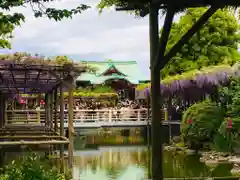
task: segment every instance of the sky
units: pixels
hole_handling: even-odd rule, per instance
[[[48,5],[48,7],[65,8],[73,8],[81,3],[89,5],[93,7],[79,15],[75,15],[72,19],[65,19],[59,22],[45,18],[35,18],[33,15],[32,9],[28,7],[16,8],[11,11],[14,12],[20,12],[24,14],[26,18],[25,23],[22,23],[21,27],[17,27],[14,32],[14,37],[11,41],[12,45],[12,50],[0,50],[1,53],[25,52],[42,55],[48,57],[50,56],[65,55],[77,61],[84,60],[102,61],[108,59],[121,61],[136,60],[144,74],[149,75],[149,27],[148,16],[144,18],[137,18],[133,15],[126,12],[116,12],[113,8],[104,10],[100,15],[95,5],[101,0],[60,0]],[[163,22],[163,18],[159,17],[159,24],[161,28]]]

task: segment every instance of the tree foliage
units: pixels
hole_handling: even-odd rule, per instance
[[[104,8],[108,8],[120,3],[120,1],[118,0],[101,0],[99,4],[98,3],[98,7],[100,11],[101,12]]]
[[[90,88],[84,88],[76,89],[73,94],[74,97],[79,98],[101,98],[112,99],[114,100],[118,98],[118,94],[110,87],[106,86],[96,86],[98,87]],[[69,96],[68,95],[68,93],[64,93],[65,97]]]
[[[189,70],[198,69],[208,66],[212,65],[225,64],[229,64],[231,65],[237,61],[240,57],[237,50],[239,41],[240,43],[239,25],[237,20],[231,11],[227,9],[221,9],[216,12],[203,27],[203,28],[192,37],[188,43],[184,45],[180,52],[174,57],[170,61],[165,67],[162,71],[162,76],[165,77],[169,75],[179,74]],[[208,8],[189,8],[181,18],[178,22],[173,23],[167,47],[167,51],[171,49],[176,42],[181,38],[200,17]]]
[[[32,55],[28,53],[16,52],[18,53],[10,54],[1,54],[0,57],[0,61],[14,61],[14,62],[19,64],[23,63],[30,64],[40,64],[57,65],[62,66],[66,64],[71,64],[75,63],[76,65],[76,62],[74,62],[66,56],[57,56],[54,58],[46,58],[43,56],[37,55],[39,54]],[[80,65],[80,62],[79,63]]]
[[[3,180],[31,180],[29,179],[36,180],[68,180],[72,179],[70,175],[60,173],[58,169],[51,166],[50,162],[44,161],[35,155],[31,155],[33,156],[22,157],[17,161],[12,161],[12,163],[4,168],[2,173],[0,173],[0,179]]]
[[[48,3],[55,1],[56,0],[4,0],[0,2],[0,10],[1,8],[0,17],[0,47],[3,48],[10,48],[11,46],[8,39],[12,38],[12,34],[16,26],[19,26],[24,22],[25,18],[23,14],[18,12],[14,13],[10,13],[11,9],[17,7],[29,6],[33,11],[35,17],[39,17],[46,16],[50,19],[54,19],[56,21],[60,21],[64,18],[71,18],[73,15],[78,14],[85,10],[89,8],[89,6],[82,4],[72,9],[65,9],[47,8],[45,5]]]
[[[11,63],[13,62],[16,64],[36,65],[57,66],[63,66],[68,64],[73,68],[74,76],[78,76],[82,73],[88,71],[92,72],[93,70],[80,62],[75,62],[67,57],[65,56],[58,56],[54,58],[46,58],[37,54],[36,55],[32,55],[27,53],[17,53],[13,54],[1,54],[0,57],[0,64],[2,60],[3,61],[11,61]]]
[[[234,118],[238,118],[240,122],[240,77],[236,76],[238,77],[232,77],[230,82],[228,86],[220,88],[220,91],[221,103],[226,106],[226,112],[227,112],[226,116],[229,117]]]

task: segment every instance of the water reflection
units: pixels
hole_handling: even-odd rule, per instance
[[[148,152],[146,147],[126,147],[101,147],[97,150],[81,151],[76,151],[74,154],[75,165],[74,170],[74,180],[90,180],[94,179],[101,180],[113,180],[111,179],[124,180],[128,179],[135,180],[140,180],[147,177],[148,167]],[[165,152],[164,157],[164,177],[193,177],[226,176],[230,176],[231,165],[220,165],[213,169],[209,168],[199,161],[199,156],[187,156],[183,154],[172,153],[170,152]]]

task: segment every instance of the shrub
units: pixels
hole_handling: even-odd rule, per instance
[[[14,161],[9,165],[5,167],[0,175],[0,179],[3,180],[70,180],[71,178],[70,176],[60,173],[58,169],[51,166],[50,163],[42,160],[38,157],[35,155],[31,155],[33,156],[23,157],[18,161]]]
[[[230,82],[227,87],[223,87],[219,89],[219,92],[221,103],[226,110],[226,112],[225,116],[230,118],[231,119],[233,123],[232,128],[230,131],[227,129],[227,121],[224,121],[219,129],[218,133],[215,135],[214,140],[214,148],[219,151],[231,151],[240,147],[240,137],[237,132],[240,132],[240,77],[236,76],[231,78]]]
[[[228,129],[227,119],[224,120],[226,121],[223,121],[218,131],[214,137],[214,148],[218,151],[225,151],[229,152],[235,149],[240,147],[240,138],[239,134],[240,130],[240,118],[231,118],[232,122],[232,128],[230,129]]]
[[[221,103],[226,106],[227,113],[226,116],[235,118],[236,117],[240,117],[240,77],[232,77],[230,82],[228,86],[229,87],[223,87],[219,89],[221,99]]]
[[[224,119],[224,111],[214,103],[208,100],[193,105],[186,110],[183,116],[181,124],[181,134],[184,141],[190,148],[194,149],[198,149],[202,147],[204,143],[208,142],[212,142],[214,134],[217,131],[221,124]],[[189,124],[189,120],[193,121],[191,122],[193,123]]]

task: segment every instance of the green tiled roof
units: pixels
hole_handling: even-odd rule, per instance
[[[93,84],[99,84],[103,83],[107,80],[112,79],[125,79],[133,84],[138,84],[142,81],[149,81],[149,80],[140,70],[138,66],[136,61],[80,61],[84,64],[86,64],[94,68],[96,68],[96,73],[94,74],[88,73],[84,73],[80,75],[77,79],[77,81],[89,81]],[[116,68],[121,74],[126,75],[124,76],[120,76],[116,74],[114,74],[110,76],[103,76],[102,74],[112,67]]]

